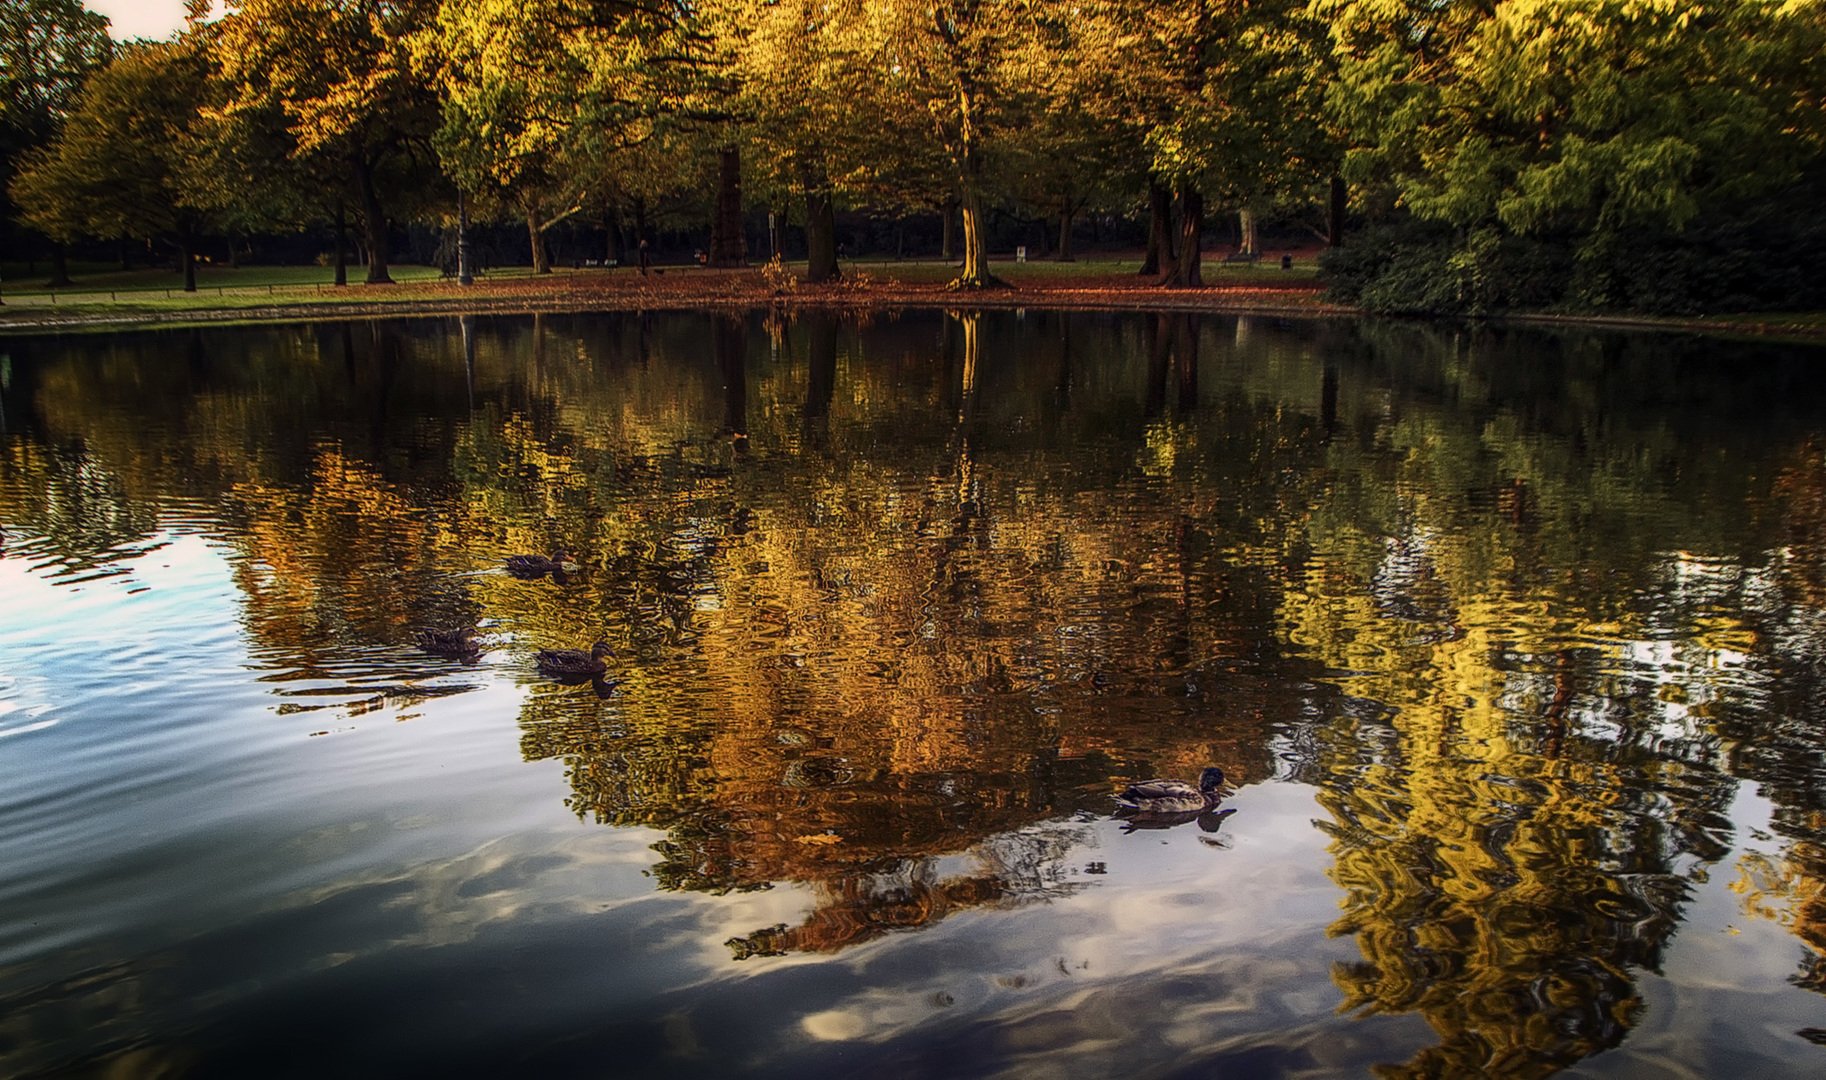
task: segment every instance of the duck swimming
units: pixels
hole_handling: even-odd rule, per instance
[[[594,676],[603,674],[606,670],[605,660],[613,655],[611,648],[607,643],[598,640],[588,652],[575,649],[551,649],[538,651],[535,660],[538,670],[545,674],[559,676]]]
[[[420,649],[430,654],[460,659],[474,658],[481,651],[473,640],[476,633],[475,628],[463,627],[455,629],[425,628],[417,632],[416,641]]]
[[[1121,810],[1152,814],[1196,814],[1214,807],[1223,800],[1222,788],[1225,783],[1225,775],[1220,768],[1208,767],[1201,774],[1197,786],[1174,779],[1151,779],[1134,782],[1116,797]]]
[[[569,551],[555,551],[550,557],[526,554],[507,555],[505,562],[507,571],[517,577],[539,577],[547,574],[574,573],[582,568]]]

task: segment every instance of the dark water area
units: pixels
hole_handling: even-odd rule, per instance
[[[0,339],[0,1076],[518,1075],[1223,1076],[1821,1076],[1826,1057],[1826,350],[1664,335],[1035,312],[866,318],[593,315],[372,322]],[[1135,778],[1194,778],[1212,764],[1229,775],[1225,818],[1123,820],[1112,797]],[[535,672],[536,650],[611,645],[608,678],[564,683]],[[502,570],[507,554],[573,552],[577,571],[521,579]],[[415,644],[420,628],[474,629],[477,655],[444,658]]]

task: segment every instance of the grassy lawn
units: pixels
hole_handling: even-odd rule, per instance
[[[129,293],[148,293],[162,296],[166,289],[181,295],[182,276],[170,269],[140,269],[121,271],[116,265],[71,265],[73,285],[51,290],[45,286],[49,268],[41,262],[34,274],[26,275],[26,263],[0,264],[0,277],[4,282],[4,297],[32,301],[42,298],[47,302],[51,293],[75,299],[81,294],[82,302],[107,301],[109,297],[92,295],[112,292],[137,302],[145,297],[127,297]],[[311,266],[252,266],[240,268],[202,265],[196,270],[199,292],[207,290],[213,306],[219,290],[283,288],[313,288],[319,285],[328,286],[334,281],[334,268]],[[436,268],[412,265],[395,265],[390,271],[396,282],[434,281],[438,275]],[[364,269],[352,265],[349,270],[351,284],[360,282]]]
[[[1026,283],[1069,284],[1072,280],[1136,275],[1141,265],[1140,257],[1116,257],[1092,255],[1067,263],[1045,260],[1017,263],[1012,258],[991,256],[990,271],[1017,286]],[[1266,256],[1256,264],[1224,264],[1221,259],[1205,258],[1201,271],[1207,284],[1299,285],[1317,280],[1318,269],[1316,257],[1296,257],[1293,269],[1282,271],[1278,255]],[[909,284],[942,284],[954,278],[958,264],[934,260],[899,260],[866,258],[839,260],[844,271],[861,271],[877,281],[896,281]],[[788,262],[788,268],[803,274],[804,262]]]
[[[402,264],[390,268],[395,281],[412,289],[367,288],[361,282],[361,267],[350,267],[351,284],[342,290],[332,287],[333,269],[313,266],[198,267],[198,292],[186,295],[176,272],[163,269],[122,270],[108,264],[71,265],[74,286],[52,290],[43,287],[43,265],[37,274],[22,278],[25,264],[8,264],[0,299],[17,312],[53,307],[74,315],[88,313],[119,315],[251,309],[281,303],[291,306],[346,304],[375,305],[453,299],[471,296],[432,267]],[[1091,256],[1069,263],[992,258],[992,271],[1017,286],[1070,288],[1081,281],[1087,289],[1109,284],[1111,279],[1141,285],[1138,257]],[[840,263],[847,277],[879,285],[937,286],[954,278],[956,264],[938,260],[845,259]],[[1251,265],[1206,261],[1203,269],[1207,285],[1301,286],[1317,278],[1316,259],[1299,258],[1293,269],[1282,271],[1277,257]],[[591,278],[621,279],[630,286],[634,270],[626,267],[614,270],[559,270],[548,282],[560,291]],[[489,270],[478,279],[481,284],[530,283],[530,267],[506,267]],[[660,263],[660,270],[689,274],[695,266]],[[791,262],[788,269],[803,276],[805,263]],[[758,276],[758,265],[745,272]]]
[[[1724,324],[1742,324],[1804,328],[1826,328],[1826,312],[1799,312],[1783,313],[1769,312],[1705,317],[1706,321]]]

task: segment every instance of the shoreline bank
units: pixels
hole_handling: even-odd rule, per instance
[[[774,290],[754,270],[677,269],[645,278],[628,273],[514,278],[463,287],[446,282],[347,287],[347,292],[303,294],[291,300],[253,293],[243,296],[188,295],[160,303],[137,304],[132,300],[0,306],[0,337],[50,333],[373,318],[700,310],[879,311],[930,309],[961,311],[1036,309],[1096,311],[1158,311],[1310,318],[1362,317],[1363,310],[1324,300],[1318,283],[1217,282],[1198,288],[1164,288],[1126,274],[1032,280],[983,291],[948,291],[943,285],[862,279],[823,285]],[[1668,317],[1618,314],[1582,315],[1511,313],[1489,321],[1496,325],[1590,327],[1826,341],[1826,320],[1794,321],[1777,316]]]

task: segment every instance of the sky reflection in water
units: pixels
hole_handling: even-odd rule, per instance
[[[6,340],[0,393],[0,1073],[119,1070],[215,1075],[531,1067],[560,1072],[1260,1075],[1818,1072],[1826,1055],[1826,785],[1820,681],[1826,643],[1826,456],[1817,350],[1613,334],[1437,331],[1396,325],[1032,313],[871,319],[593,316],[365,323]],[[1238,785],[1221,826],[1124,831],[1109,796],[1130,778],[1195,775],[1215,763]],[[613,644],[615,686],[561,686],[531,673],[533,650]],[[416,628],[476,626],[485,652],[468,664],[416,650]],[[509,578],[502,556],[569,547],[585,567],[561,580]]]

